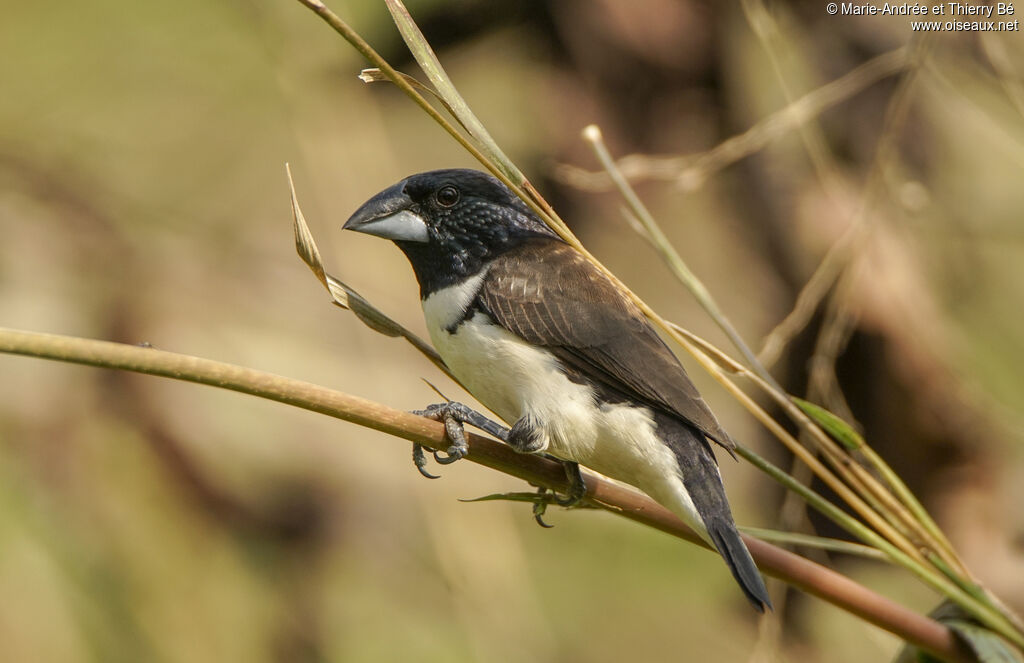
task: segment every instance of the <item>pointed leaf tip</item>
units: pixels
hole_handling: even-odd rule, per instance
[[[286,163],[286,172],[290,189],[291,203],[293,214],[293,225],[296,250],[300,256],[324,287],[330,290],[320,254],[302,213],[298,200],[289,164]]]
[[[835,440],[844,446],[847,450],[854,451],[861,448],[865,443],[863,438],[851,425],[835,414],[820,406],[800,398],[792,396],[793,401],[806,415],[812,419]]]

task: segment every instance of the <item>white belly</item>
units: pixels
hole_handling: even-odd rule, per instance
[[[476,398],[510,425],[527,414],[540,424],[546,452],[563,459],[577,462],[607,476],[637,487],[681,517],[705,538],[706,530],[682,483],[679,466],[672,451],[658,439],[651,412],[647,408],[597,403],[593,388],[570,381],[552,355],[527,343],[491,321],[485,314],[477,313],[456,327],[453,334],[445,330],[461,317],[479,288],[482,275],[429,296],[423,303],[427,326],[434,346],[453,373]]]

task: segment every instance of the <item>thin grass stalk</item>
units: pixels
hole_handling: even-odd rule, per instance
[[[912,512],[914,516],[939,545],[937,551],[946,562],[952,564],[954,568],[965,578],[973,579],[973,575],[960,559],[949,540],[941,530],[931,516],[905,483],[882,458],[880,458],[872,447],[865,445],[857,451],[864,455],[873,468],[877,470],[885,481],[893,490],[902,503]]]
[[[833,465],[858,492],[848,491],[830,472],[826,475],[822,472],[823,468],[811,455],[795,451],[805,449],[796,440],[772,430],[781,441],[807,463],[863,517],[886,536],[900,553],[894,560],[912,562],[907,568],[934,587],[955,587],[944,582],[944,577],[927,569],[927,560],[910,538],[915,534],[956,568],[964,568],[943,535],[934,538],[925,523],[919,520],[871,475],[844,452],[779,389],[773,387],[758,374],[762,389],[769,393],[802,425],[809,430]],[[658,246],[675,270],[684,276],[685,285],[698,284],[694,294],[703,305],[705,299],[711,300],[710,295],[669,244],[663,233],[630,186],[617,170],[596,128],[587,127],[585,134],[603,164],[649,235],[649,239]],[[727,328],[732,328],[723,315],[716,316],[717,306],[713,305],[708,313],[720,324],[724,321]],[[756,415],[767,427],[769,418],[764,412],[763,417]],[[881,458],[873,454],[875,462],[885,465]],[[981,612],[976,607],[970,611],[980,616]],[[965,603],[966,599],[961,595],[958,602]],[[868,499],[874,508],[861,500]],[[785,481],[788,488],[795,482]],[[688,347],[689,354],[694,355],[694,350]],[[721,383],[729,382],[722,375]],[[841,485],[845,488],[837,490],[837,485]],[[865,443],[861,448],[870,448]],[[912,502],[920,506],[915,498]],[[750,352],[755,364],[759,365]]]
[[[883,550],[892,559],[912,572],[927,584],[942,592],[984,623],[1019,646],[1024,646],[1024,634],[1016,625],[1015,616],[1004,606],[996,604],[988,594],[980,595],[960,589],[966,581],[962,578],[952,582],[946,578],[946,571],[936,573],[937,567],[930,568],[928,560],[914,546],[864,505],[857,512],[876,528],[877,532],[866,527],[823,499],[819,502],[812,491],[779,468],[775,467],[745,447],[738,447],[737,453],[801,496],[808,503],[858,538]],[[732,382],[726,379],[720,381],[769,430],[856,510],[862,500],[836,477],[834,485],[827,477],[835,477],[814,456]],[[700,361],[702,355],[709,361],[702,366],[714,375],[721,370],[716,362],[704,353],[703,342],[689,351]],[[737,372],[758,383],[759,378],[722,353],[715,357]],[[690,332],[677,328],[680,336],[689,340]],[[773,393],[762,383],[761,387],[768,393]],[[886,536],[881,536],[878,532],[885,532]]]
[[[886,496],[887,492],[874,476],[853,460],[798,407],[793,403],[788,394],[773,389],[754,374],[707,342],[674,324],[676,331],[685,335],[728,370],[745,377],[773,399],[795,422],[812,435],[818,449],[851,486],[863,487],[859,495],[867,500],[874,495]],[[891,494],[884,498],[895,513],[884,515],[887,521],[898,516],[897,522],[907,523],[917,535],[928,541],[927,530],[923,530],[920,523],[914,520],[903,505],[894,501]],[[797,447],[806,448],[794,438],[781,439],[792,452]],[[954,553],[951,562],[957,569],[961,566]],[[871,449],[868,445],[862,443],[857,450]],[[940,552],[941,548],[929,544],[930,549]],[[797,457],[803,460],[804,456],[800,453]],[[861,513],[852,503],[853,508]]]
[[[823,500],[820,506],[824,513],[853,535],[878,549],[910,571],[926,584],[956,603],[987,626],[1017,646],[1024,648],[1024,637],[1004,614],[974,594],[942,575],[937,574],[922,561],[905,553],[873,530],[852,518],[842,518],[843,514],[835,505]],[[789,474],[747,448],[738,448],[737,453],[781,483],[785,483]],[[818,509],[814,493],[805,486],[797,484],[791,487]]]
[[[945,535],[903,481],[870,446],[864,445],[861,450],[867,462],[879,472],[903,507],[893,511],[905,520],[907,511],[917,522],[915,529],[923,529],[936,552],[966,578],[972,577]],[[883,126],[883,136],[890,137],[894,135],[892,128],[902,122],[909,105],[909,91],[924,60],[925,49],[931,42],[928,36],[913,35],[906,63],[908,73],[901,82],[887,111]],[[781,86],[789,101],[791,96],[785,81],[775,47],[779,37],[778,26],[760,0],[744,0],[742,4],[749,21],[769,56]],[[841,248],[828,254],[812,280],[816,287],[813,291],[818,302],[829,289],[820,285],[832,281],[853,252],[850,248],[859,245],[860,241],[842,241],[860,239],[862,232],[847,232],[838,244]],[[818,133],[807,134],[801,124],[801,136],[826,189],[834,189],[835,172],[822,149]],[[882,140],[866,189],[868,196],[851,228],[863,230],[871,193],[877,190],[881,179],[881,165],[893,147],[893,139]],[[813,311],[817,303],[810,304],[811,297],[803,297],[812,291],[805,287],[795,310]],[[889,502],[889,491],[883,491],[871,477],[868,484],[879,498]],[[770,348],[781,347],[775,329],[766,341],[762,354]],[[839,270],[828,269],[834,265],[838,266]],[[788,315],[785,322],[793,323]]]
[[[583,136],[648,236],[649,240],[678,278],[745,357],[748,365],[765,384],[765,390],[773,391],[777,401],[790,403],[784,391],[745,343],[739,333],[723,313],[700,279],[690,270],[652,215],[620,171],[610,153],[597,126],[591,125],[584,129]],[[927,532],[915,524],[911,514],[900,506],[897,500],[870,476],[848,458],[830,439],[819,445],[836,469],[856,491],[909,542],[913,536],[929,540]],[[867,503],[862,508],[859,503],[855,509],[866,516]],[[807,419],[808,424],[817,427]]]
[[[599,127],[593,124],[586,127],[582,133],[584,139],[590,146],[637,219],[648,234],[650,241],[677,278],[691,293],[705,311],[726,335],[746,360],[748,366],[775,389],[782,391],[781,387],[757,360],[756,356],[723,312],[704,284],[689,268],[617,166],[606,145]]]
[[[881,515],[876,512],[855,492],[751,398],[731,381],[724,378],[720,381],[735,398],[792,453],[812,469],[815,474],[860,516],[907,556],[924,564],[925,559],[911,541],[890,525]],[[824,514],[839,519],[838,524],[848,530],[859,525],[855,519],[825,501],[822,505],[816,500],[808,503]],[[789,475],[776,468],[770,475],[805,498],[808,489]],[[718,375],[722,371],[709,359],[705,359],[702,366],[713,375]],[[684,347],[700,361],[701,351],[692,345],[688,347],[689,341],[680,335]],[[747,454],[754,453],[745,447],[738,447],[735,453],[749,460]]]
[[[521,185],[525,183],[534,192],[528,182],[514,182],[488,157],[450,122],[407,80],[406,76],[397,71],[383,58],[358,34],[320,0],[296,0],[315,13],[337,32],[367,60],[380,70],[383,75],[394,84],[446,131],[465,149],[494,175],[521,198],[539,215],[553,227],[566,226],[557,215],[552,215],[550,206],[542,206],[530,195],[526,193]]]
[[[881,551],[874,547],[841,539],[837,539],[757,527],[741,526],[740,531],[763,540],[779,544],[786,544],[790,546],[796,546],[852,555],[878,561],[888,561],[887,556]]]
[[[591,125],[584,129],[583,135],[612,181],[647,234],[648,239],[676,275],[746,359],[749,367],[775,391],[784,392],[723,313],[705,286],[688,267],[626,179],[609,152],[598,127]],[[925,543],[939,552],[947,562],[967,575],[966,569],[958,558],[944,535],[936,533],[937,528],[928,516],[920,518],[923,508],[915,498],[907,499],[909,491],[901,481],[896,497],[856,463],[849,462],[849,456],[830,443],[821,445],[836,468],[875,508],[888,522],[908,536],[917,536]],[[865,456],[876,466],[890,484],[894,483],[895,474],[873,451]]]
[[[758,152],[824,111],[850,98],[876,82],[901,71],[907,62],[907,49],[902,47],[875,57],[842,76],[819,87],[760,120],[747,130],[728,138],[706,151],[694,154],[668,157],[645,154],[631,154],[618,159],[616,164],[630,183],[645,180],[673,181],[681,188],[689,190],[730,165]],[[614,187],[605,171],[590,171],[568,164],[559,164],[555,172],[563,181],[579,189],[590,191],[604,191]]]
[[[882,187],[883,175],[883,164],[889,161],[896,148],[896,133],[895,128],[903,124],[909,111],[911,97],[910,93],[926,60],[928,49],[933,41],[933,37],[918,34],[911,37],[905,72],[883,118],[883,138],[879,146],[871,172],[865,188],[864,200],[858,215],[852,224],[855,228],[864,229],[868,224],[870,205],[877,191]],[[866,444],[862,451],[865,458],[883,478],[897,496],[911,512],[936,544],[936,548],[948,562],[969,578],[969,573],[948,539],[928,512],[902,480],[875,451]],[[851,238],[851,252],[863,243],[863,231],[856,231]]]
[[[762,0],[742,0],[741,5],[748,22],[767,55],[775,75],[777,83],[788,105],[794,104],[794,95],[783,71],[782,63],[783,57],[779,52],[783,45],[792,43],[783,39],[777,23],[765,6]],[[812,117],[797,125],[797,132],[826,194],[835,201],[841,200],[842,180],[838,168],[830,152],[816,117]]]

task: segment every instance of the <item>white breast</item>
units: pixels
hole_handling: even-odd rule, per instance
[[[511,425],[522,416],[533,414],[544,427],[550,442],[567,426],[582,427],[578,436],[595,437],[593,417],[597,411],[591,388],[568,381],[552,355],[529,344],[491,321],[489,317],[479,312],[461,323],[453,333],[446,331],[465,315],[468,306],[476,295],[485,275],[481,274],[433,294],[422,302],[429,333],[435,348],[452,371],[474,396]]]
[[[578,462],[602,474],[638,487],[688,522],[698,532],[704,533],[704,526],[682,483],[678,464],[671,450],[658,439],[650,409],[597,403],[593,388],[570,381],[552,354],[529,344],[492,321],[487,315],[477,312],[457,326],[453,333],[446,330],[463,317],[480,288],[485,274],[481,274],[434,293],[422,302],[428,330],[435,348],[455,375],[476,398],[510,425],[528,414],[541,424],[547,452],[564,459]]]

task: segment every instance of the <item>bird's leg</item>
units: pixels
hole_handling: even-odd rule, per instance
[[[522,417],[512,425],[504,441],[519,453],[538,453],[547,449],[549,442],[541,427],[533,417],[528,415]]]
[[[549,528],[554,527],[543,520],[548,505],[551,501],[568,509],[578,505],[586,495],[586,485],[578,464],[573,461],[567,461],[556,459],[562,464],[569,484],[568,489],[564,498],[558,496],[554,491],[550,491],[545,487],[538,487],[533,508],[534,518],[540,527]]]
[[[561,461],[568,481],[568,489],[564,498],[555,498],[555,502],[561,506],[569,508],[576,506],[581,502],[586,495],[587,487],[578,463],[573,461]]]
[[[412,413],[444,423],[447,435],[451,443],[443,457],[436,451],[432,452],[438,464],[450,464],[464,457],[469,451],[463,424],[469,424],[490,434],[508,444],[516,451],[522,453],[539,453],[548,447],[548,439],[536,421],[529,416],[521,418],[509,429],[461,403],[450,401],[440,404],[434,404]],[[548,503],[552,501],[561,506],[570,508],[579,504],[586,495],[586,485],[578,463],[555,458],[562,464],[569,484],[565,497],[547,496],[548,489],[539,487],[534,508],[534,516],[540,526],[549,527],[542,519]],[[413,443],[413,459],[418,471],[427,478],[438,478],[426,471],[426,458],[423,445]]]
[[[512,426],[505,441],[517,451],[521,453],[540,453],[549,447],[549,441],[542,428],[537,421],[528,415],[521,418]],[[553,501],[559,505],[569,507],[576,506],[582,500],[586,493],[586,486],[577,462],[557,459],[562,463],[569,485],[565,498],[554,497]],[[548,500],[544,497],[544,488],[539,491],[535,516],[543,526],[541,516]],[[539,508],[541,513],[536,513]]]
[[[450,401],[445,403],[431,405],[426,408],[412,413],[444,423],[450,445],[443,456],[437,451],[432,452],[435,459],[441,465],[452,463],[464,457],[469,452],[463,424],[467,423],[505,441],[509,435],[509,429],[460,403]],[[414,462],[419,472],[428,478],[437,478],[425,471],[426,460],[422,445],[414,444],[413,451]]]

